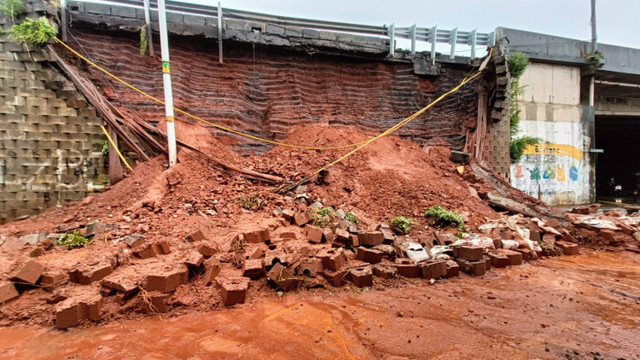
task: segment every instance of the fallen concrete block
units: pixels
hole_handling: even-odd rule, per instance
[[[157,242],[152,245],[153,249],[157,255],[165,255],[170,253],[171,251],[168,243],[166,240],[162,240]]]
[[[373,247],[373,249],[383,252],[383,258],[386,258],[394,262],[397,255],[396,252],[396,248],[392,245],[384,244],[383,244]]]
[[[289,209],[286,209],[282,211],[280,215],[286,220],[290,222],[293,220],[294,215],[293,211]]]
[[[143,311],[154,314],[159,313],[164,313],[168,311],[169,307],[167,303],[167,299],[172,295],[167,293],[155,292],[147,292],[145,298],[143,302]]]
[[[400,275],[409,278],[415,278],[422,277],[422,271],[414,261],[410,259],[406,258],[397,258],[395,264],[397,272]]]
[[[456,259],[456,261],[459,266],[461,271],[470,275],[476,276],[480,276],[486,274],[486,263],[485,259],[472,261],[461,259]]]
[[[198,230],[186,236],[186,241],[189,242],[196,242],[208,240],[204,230]]]
[[[303,226],[311,221],[311,217],[308,212],[304,211],[303,212],[299,212],[294,215],[293,219],[293,223],[298,226]]]
[[[360,246],[365,246],[372,247],[384,243],[384,235],[379,231],[363,231],[358,233],[358,237]]]
[[[40,278],[45,267],[41,263],[31,260],[26,263],[22,265],[15,275],[11,279],[11,281],[20,285],[35,285]]]
[[[579,254],[579,245],[571,243],[561,241],[557,241],[555,245],[562,249],[564,255],[575,255]]]
[[[228,307],[232,306],[236,304],[243,304],[246,300],[246,296],[249,285],[249,280],[245,278],[225,278],[218,281],[221,287],[221,293],[222,301],[224,306]]]
[[[187,283],[189,274],[188,269],[185,265],[179,263],[179,265],[164,267],[160,267],[153,269],[153,273],[146,276],[146,285],[144,286],[146,291],[157,291],[165,293],[174,291],[179,286]]]
[[[328,249],[324,250],[318,254],[318,257],[322,259],[323,268],[336,271],[342,269],[346,264],[346,258],[341,248],[335,249]]]
[[[501,252],[488,252],[488,256],[491,260],[491,266],[497,268],[502,268],[506,267],[510,264],[509,259],[506,254],[505,254]]]
[[[537,258],[537,254],[532,250],[525,248],[519,248],[514,250],[512,250],[521,253],[523,257],[523,260],[528,261],[533,260]]]
[[[138,286],[134,280],[125,274],[113,273],[101,280],[101,285],[109,289],[115,290],[124,294],[131,294],[138,290]]]
[[[483,259],[483,248],[480,246],[453,246],[453,255],[455,258],[459,258],[464,260],[473,261],[479,260]]]
[[[324,277],[330,285],[334,287],[338,287],[342,286],[346,283],[346,279],[348,275],[348,271],[346,269],[336,270],[330,270],[326,269],[322,272]]]
[[[265,276],[265,271],[262,259],[250,259],[245,261],[243,267],[243,277],[247,277],[253,280],[257,280]]]
[[[500,251],[501,253],[507,256],[509,263],[510,266],[519,265],[521,265],[523,261],[524,257],[523,258],[523,253],[516,251],[504,249]]]
[[[343,229],[337,228],[336,227],[335,235],[335,239],[334,244],[339,244],[340,246],[347,247],[351,245],[350,242],[350,235],[348,231]]]
[[[46,291],[51,292],[56,288],[61,285],[67,282],[68,278],[68,274],[56,272],[58,273],[43,273],[40,279],[40,284]]]
[[[8,281],[3,281],[1,282],[0,283],[0,304],[2,304],[19,296],[19,294],[14,285],[14,284]]]
[[[372,264],[376,264],[380,262],[385,254],[381,251],[376,249],[371,248],[358,247],[356,250],[356,259]]]
[[[456,236],[452,234],[446,233],[441,233],[437,232],[435,233],[436,239],[439,245],[450,245],[454,243],[458,240]]]
[[[56,327],[59,329],[64,329],[78,325],[85,319],[96,321],[100,319],[102,301],[102,297],[99,293],[95,294],[90,293],[71,297],[57,304],[55,308],[56,322]]]
[[[139,248],[133,251],[133,255],[138,258],[143,259],[151,258],[156,256],[156,252],[152,244],[147,244],[149,245],[139,247]]]
[[[284,266],[290,265],[289,264],[288,260],[289,258],[286,253],[282,251],[276,250],[278,251],[269,251],[265,253],[264,263],[265,265],[265,269],[269,270],[274,265],[278,263],[280,263]]]
[[[250,243],[263,243],[269,240],[270,240],[270,234],[269,230],[265,228],[244,233],[243,235],[244,235],[245,242]]]
[[[87,224],[85,231],[85,238],[97,237],[101,237],[108,232],[114,230],[118,230],[119,226],[115,224],[110,224],[98,221]]]
[[[193,268],[197,268],[203,263],[204,259],[203,255],[196,251],[191,251],[184,259],[184,264],[188,266],[186,267]]]
[[[383,244],[393,244],[393,243],[395,239],[395,235],[391,229],[390,228],[388,224],[381,224],[379,225],[378,225],[376,230],[380,231],[383,235],[384,241],[383,239]]]
[[[127,235],[119,239],[118,238],[118,242],[122,242],[126,244],[131,248],[136,248],[144,244],[145,240],[144,236],[140,234],[134,234],[132,235]]]
[[[215,258],[210,258],[203,262],[205,270],[203,277],[203,283],[208,286],[208,285],[212,284],[213,280],[217,277],[220,272],[221,268],[221,264],[219,259]]]
[[[397,273],[397,270],[395,266],[387,264],[378,264],[374,265],[372,270],[374,275],[381,278],[386,279],[391,279],[395,277]]]
[[[373,285],[373,276],[372,271],[370,266],[366,266],[368,267],[363,267],[359,268],[351,269],[349,273],[349,280],[355,285],[360,288],[365,287],[369,287]]]
[[[486,271],[490,270],[492,266],[491,265],[491,260],[488,256],[484,255],[483,258],[483,259],[485,262],[485,267]]]
[[[445,261],[441,260],[428,260],[417,265],[421,268],[422,273],[422,277],[426,279],[437,279],[443,277],[447,275],[447,267]]]
[[[322,231],[323,238],[323,242],[328,243],[333,243],[335,239],[335,235],[333,231],[329,228],[324,228]]]
[[[445,263],[447,272],[446,274],[447,278],[451,278],[454,277],[459,276],[459,266],[455,261],[451,260],[447,260]]]
[[[296,268],[296,274],[299,275],[309,277],[314,277],[322,273],[323,269],[322,260],[319,258],[307,258],[301,260],[299,264]]]
[[[44,232],[43,233],[39,233],[26,235],[21,237],[20,238],[21,241],[30,245],[35,245],[46,238],[48,234],[48,233]]]
[[[209,258],[213,256],[213,255],[217,253],[217,249],[213,246],[208,244],[201,244],[198,248],[198,252],[204,256],[205,258]]]
[[[292,270],[286,267],[279,263],[276,263],[267,274],[267,276],[276,287],[276,288],[281,290],[285,292],[295,289],[299,283],[299,279],[294,275]]]
[[[84,266],[70,271],[69,276],[70,281],[76,283],[83,285],[88,285],[94,281],[98,281],[102,279],[113,272],[112,264],[106,263],[99,263],[97,264],[88,266]]]
[[[319,244],[323,242],[323,230],[319,227],[311,225],[307,225],[305,228],[305,235],[307,239],[307,241],[313,244]]]

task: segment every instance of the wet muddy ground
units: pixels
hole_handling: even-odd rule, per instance
[[[73,329],[63,332],[47,328],[17,327],[0,329],[0,359],[201,359],[224,358],[269,359],[471,359],[519,359],[542,358],[595,359],[640,359],[640,256],[627,252],[603,252],[583,251],[583,255],[549,259],[506,269],[494,269],[480,279],[466,276],[433,284],[398,279],[398,287],[366,290],[344,288],[328,296],[314,294],[313,290],[284,295],[279,301],[270,300],[233,309],[168,318],[154,318],[116,323],[87,329]]]

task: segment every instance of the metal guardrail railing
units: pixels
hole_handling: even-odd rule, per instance
[[[456,45],[466,45],[470,47],[472,59],[476,57],[477,46],[493,46],[495,42],[495,32],[487,33],[479,33],[475,30],[467,32],[456,29],[448,30],[437,29],[437,27],[425,28],[413,26],[409,27],[395,27],[394,24],[381,26],[357,24],[319,20],[273,15],[234,9],[223,8],[218,6],[195,4],[166,0],[166,11],[176,13],[217,18],[220,12],[220,18],[260,22],[283,26],[297,27],[318,30],[369,35],[387,38],[390,40],[389,54],[394,55],[396,39],[407,39],[411,41],[411,53],[416,54],[416,41],[431,43],[431,59],[435,63],[436,43],[450,44],[450,58],[454,59],[456,51]],[[70,0],[70,2],[98,3],[108,5],[131,7],[148,11],[157,11],[158,7],[157,0]],[[145,3],[149,4],[149,8],[145,9]]]

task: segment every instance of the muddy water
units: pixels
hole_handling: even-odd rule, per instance
[[[263,359],[397,359],[454,358],[496,359],[561,358],[577,359],[612,358],[640,359],[640,257],[630,253],[587,252],[579,256],[556,258],[506,269],[495,269],[481,278],[462,277],[430,285],[424,281],[398,281],[394,286],[364,291],[344,288],[335,293],[320,297],[310,291],[286,295],[278,301],[259,301],[240,308],[164,319],[154,318],[116,323],[87,329],[74,329],[62,332],[49,329],[17,327],[0,329],[0,358],[51,359],[201,359],[224,358]]]

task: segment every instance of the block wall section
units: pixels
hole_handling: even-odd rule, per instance
[[[38,213],[46,209],[72,201],[82,200],[89,192],[100,190],[108,181],[108,170],[106,161],[97,142],[105,139],[100,128],[102,121],[73,85],[55,68],[53,54],[46,50],[26,49],[8,39],[8,31],[11,26],[11,19],[1,15],[0,24],[4,32],[0,37],[0,224]]]

